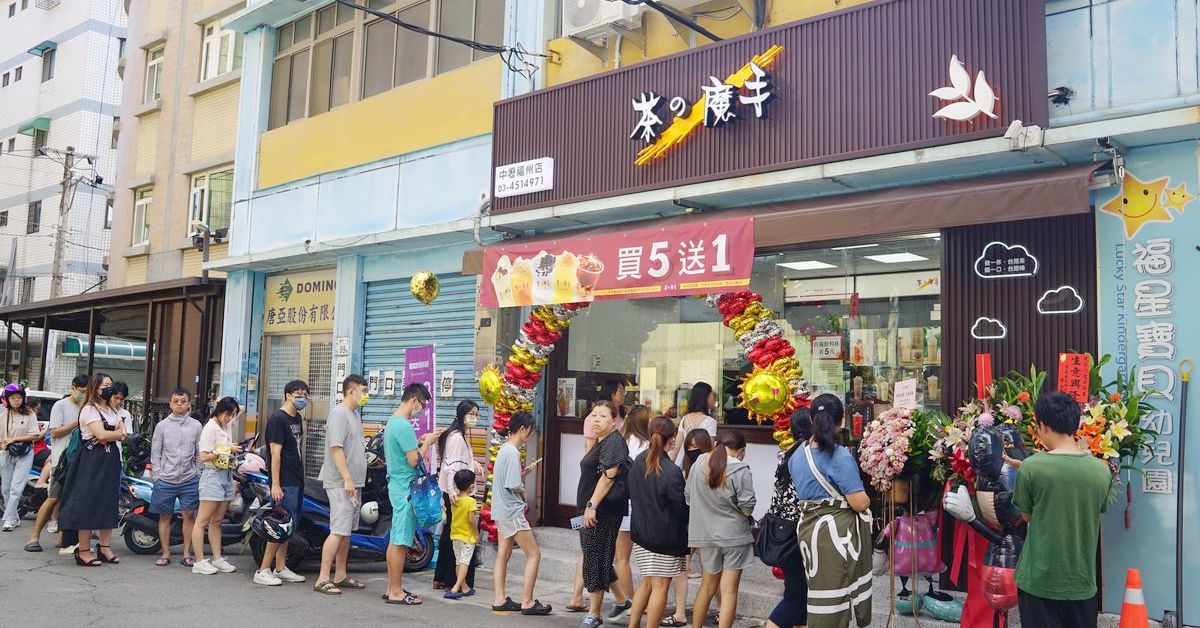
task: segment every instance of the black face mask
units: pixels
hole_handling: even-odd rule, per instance
[[[106,402],[110,400],[114,393],[113,389],[110,387],[104,388],[99,391],[99,396],[102,400]]]
[[[698,449],[690,449],[686,450],[685,454],[689,460],[694,464],[698,458],[703,452]]]

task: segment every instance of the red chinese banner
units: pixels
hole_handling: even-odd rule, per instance
[[[993,385],[992,357],[990,353],[977,353],[975,357],[975,366],[977,393],[978,400],[985,400],[989,398],[988,389]]]
[[[754,236],[752,218],[734,218],[697,222],[617,233],[502,245],[485,249],[480,304],[489,308],[593,301],[597,300],[663,297],[727,292],[748,286],[753,266]]]
[[[1059,357],[1058,380],[1058,390],[1069,395],[1081,404],[1088,401],[1090,378],[1090,358],[1089,354],[1071,353],[1060,353]]]

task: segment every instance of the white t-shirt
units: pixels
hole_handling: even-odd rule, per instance
[[[126,433],[131,435],[133,432],[132,421],[132,417],[129,411],[124,408],[119,408],[117,412]],[[123,455],[123,444],[121,441],[117,441],[118,451]]]
[[[204,424],[198,443],[198,452],[206,452],[218,454],[230,454],[232,443],[232,437],[228,427],[222,427],[215,419],[211,418]],[[216,468],[212,461],[201,463],[205,468]]]
[[[634,460],[643,452],[647,450],[649,446],[649,442],[642,439],[635,434],[631,434],[627,440],[627,445],[629,452],[630,459]]]
[[[699,415],[689,413],[682,418],[679,425],[678,434],[678,439],[686,439],[687,434],[693,430],[698,429],[705,429],[715,441],[717,434],[717,422],[713,417],[706,415]],[[686,453],[686,447],[681,445],[675,461],[682,468],[683,460]]]
[[[66,397],[54,403],[51,410],[49,425],[50,430],[62,428],[77,421],[79,417],[80,407],[75,404],[71,397]],[[56,466],[60,456],[70,441],[70,431],[66,435],[57,438],[51,437],[51,466]]]

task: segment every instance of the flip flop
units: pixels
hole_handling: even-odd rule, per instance
[[[42,552],[43,550],[42,546],[37,542],[32,542],[25,545],[23,549],[27,552]]]
[[[660,626],[671,628],[679,628],[686,627],[689,623],[686,621],[681,622],[672,615],[665,619],[660,622]]]
[[[169,558],[161,557],[155,560],[155,566],[162,567],[169,566],[170,562]]]
[[[443,595],[443,598],[447,599],[454,600],[462,599],[465,595],[463,592],[446,591]]]
[[[567,604],[564,608],[567,612],[572,613],[580,613],[588,611],[590,609],[586,606],[579,606]]]
[[[343,581],[334,582],[333,585],[340,589],[365,589],[367,586],[363,583],[348,575]]]
[[[195,564],[195,560],[189,556],[184,558],[180,560],[180,565],[187,567],[193,567]]]
[[[463,596],[466,597],[474,596],[476,594],[476,590],[474,588],[470,588],[467,592],[463,593]]]
[[[423,601],[419,598],[411,593],[405,592],[404,597],[398,600],[394,600],[385,595],[384,600],[387,604],[391,604],[413,606],[422,605]]]

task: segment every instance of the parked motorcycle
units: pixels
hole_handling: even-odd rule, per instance
[[[385,561],[390,535],[392,508],[388,494],[386,464],[383,453],[383,430],[367,443],[368,472],[363,492],[359,527],[351,533],[349,557],[352,561]],[[326,491],[319,480],[306,478],[302,497],[301,516],[294,523],[294,531],[289,541],[287,567],[297,571],[306,560],[319,560],[324,542],[329,533],[330,508]],[[437,544],[432,530],[418,527],[415,542],[416,549],[408,552],[405,565],[405,572],[421,571],[436,559]],[[267,475],[252,473],[249,477],[264,508],[269,508],[270,484]],[[261,564],[265,549],[265,540],[252,534],[249,541],[255,562]]]

